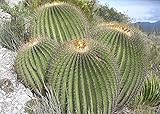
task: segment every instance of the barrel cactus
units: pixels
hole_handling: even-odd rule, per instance
[[[88,27],[87,21],[83,15],[80,10],[79,10],[74,6],[71,5],[67,3],[61,2],[51,2],[53,3],[48,3],[44,5],[41,6],[36,12],[36,21],[33,27],[33,36],[40,37],[47,37],[53,39],[58,42],[60,43],[75,38],[81,38],[85,37],[87,32],[87,28],[85,27]]]
[[[19,79],[28,87],[34,90],[37,90],[42,91],[44,86],[44,82],[46,81],[46,74],[48,67],[50,58],[51,60],[51,56],[54,51],[55,48],[57,47],[55,43],[50,39],[43,39],[37,38],[39,39],[33,38],[27,43],[21,46],[18,52],[17,58],[16,59],[15,68],[18,75],[18,79]]]
[[[159,105],[160,103],[160,80],[158,76],[154,75],[152,76],[151,76],[145,80],[145,82],[139,96],[137,97],[136,102],[137,102],[136,105],[142,105],[150,107],[155,107]]]
[[[137,30],[133,28],[133,29],[126,25],[115,23],[102,23],[97,25],[96,32],[94,38],[106,45],[110,48],[110,52],[113,52],[119,66],[119,67],[121,74],[119,85],[119,93],[117,101],[117,107],[122,107],[128,103],[138,92],[138,91],[141,86],[144,79],[145,74],[144,73],[145,68],[144,66],[145,60],[144,55],[145,53],[142,41],[141,40],[141,35],[139,31]]]
[[[150,72],[152,73],[148,75],[150,76],[146,78],[142,88],[140,92],[134,100],[133,103],[130,104],[131,109],[136,113],[134,114],[160,114],[156,111],[158,111],[158,108],[157,108],[160,104],[160,80],[158,76],[159,75],[155,75],[157,74]]]
[[[58,97],[63,108],[64,113],[66,113],[70,112],[74,114],[111,114],[113,110],[114,102],[115,97],[116,99],[117,93],[117,80],[118,71],[116,68],[116,64],[112,56],[108,53],[107,52],[107,48],[103,46],[96,41],[89,39],[79,39],[75,40],[72,40],[63,44],[56,55],[54,55],[49,72],[48,77],[50,80],[49,82],[53,88],[53,89]]]

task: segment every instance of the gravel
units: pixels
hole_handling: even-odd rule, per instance
[[[25,103],[33,98],[33,94],[32,93],[29,89],[25,88],[25,86],[21,83],[17,81],[17,76],[13,69],[14,69],[14,67],[13,65],[15,60],[16,54],[16,53],[4,48],[3,49],[0,45],[0,114],[28,114],[24,112],[25,104]]]

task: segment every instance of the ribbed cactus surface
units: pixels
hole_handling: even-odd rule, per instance
[[[46,80],[46,74],[48,66],[49,61],[51,58],[52,52],[53,54],[55,47],[56,49],[56,45],[52,40],[46,39],[37,39],[33,38],[33,39],[28,42],[28,43],[23,45],[18,52],[18,54],[16,60],[15,66],[17,74],[18,74],[18,78],[28,87],[29,87],[34,90],[38,89],[40,92],[43,88],[44,83]]]
[[[75,38],[79,39],[85,37],[87,30],[87,22],[82,13],[75,7],[67,3],[61,2],[54,2],[52,3],[48,3],[44,5],[41,6],[37,11],[36,22],[33,28],[34,28],[33,32],[33,36],[43,37],[47,37],[53,39],[58,42],[60,43]]]
[[[57,2],[59,1],[64,2],[76,4],[78,5],[79,3],[83,3],[84,5],[84,3],[93,1],[95,0],[26,0],[27,2],[28,3],[33,7],[35,8],[41,5],[46,3]],[[80,5],[81,7],[81,4]]]
[[[146,79],[141,92],[140,93],[140,94],[137,98],[138,105],[146,106],[155,107],[159,105],[160,105],[160,80],[158,76],[154,75]]]
[[[98,25],[97,25],[95,37],[98,41],[101,41],[105,45],[110,48],[110,51],[114,53],[114,55],[117,59],[117,60],[121,74],[120,82],[118,84],[119,90],[118,88],[119,93],[117,102],[117,106],[120,107],[121,107],[128,103],[137,93],[137,92],[141,86],[144,79],[144,51],[143,46],[140,39],[140,36],[137,31],[131,28],[126,25],[114,23],[102,23]]]
[[[116,97],[117,78],[115,77],[118,75],[115,63],[112,56],[108,53],[107,54],[107,49],[100,44],[96,41],[89,39],[81,40],[83,39],[79,40],[72,40],[63,44],[59,50],[58,54],[56,54],[53,58],[52,65],[49,70],[50,72],[49,76],[50,82],[62,105],[64,112],[65,113],[70,112],[69,111],[74,114],[112,114],[114,104],[114,100]]]

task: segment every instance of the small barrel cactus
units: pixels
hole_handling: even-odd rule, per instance
[[[32,88],[30,89],[42,91],[44,86],[44,82],[46,81],[46,74],[49,63],[49,61],[51,58],[51,56],[57,46],[56,45],[51,39],[43,39],[37,38],[39,39],[34,38],[29,41],[29,42],[25,44],[19,49],[18,54],[16,59],[15,68],[18,75],[18,77],[26,86]]]
[[[88,25],[86,20],[82,13],[75,7],[67,3],[61,2],[54,2],[52,3],[48,3],[44,5],[43,5],[37,10],[36,15],[36,21],[33,27],[33,36],[42,37],[47,37],[53,39],[58,42],[60,43],[75,38],[77,39],[85,37],[87,32],[87,25]]]
[[[137,94],[139,89],[141,86],[144,79],[145,74],[144,73],[145,67],[144,63],[145,63],[144,53],[145,53],[142,41],[140,40],[141,38],[140,32],[137,32],[139,31],[135,29],[135,30],[126,25],[114,23],[102,23],[98,25],[97,24],[96,32],[94,37],[99,41],[100,41],[105,45],[110,48],[110,51],[114,53],[114,55],[117,59],[117,63],[118,63],[121,74],[121,76],[118,88],[119,89],[119,93],[117,101],[117,107],[122,107],[126,104]]]
[[[50,81],[49,83],[51,84],[61,103],[63,107],[64,111],[64,113],[70,112],[74,114],[110,114],[112,113],[114,104],[114,100],[116,97],[117,89],[117,80],[116,76],[118,75],[118,72],[116,68],[116,65],[112,56],[108,53],[107,52],[107,48],[104,47],[96,41],[89,39],[79,39],[75,40],[72,40],[63,44],[61,48],[57,54],[53,58],[52,64],[49,70],[50,71],[48,77]]]
[[[160,104],[160,80],[158,76],[158,75],[155,74],[151,72],[152,73],[148,75],[150,76],[146,78],[142,88],[140,92],[134,100],[132,104],[129,105],[134,112],[136,114],[160,114],[156,111],[158,111],[158,107]]]
[[[139,96],[138,96],[136,100],[137,100],[137,103],[135,104],[139,105],[151,107],[155,107],[159,105],[160,105],[160,80],[158,76],[154,75],[152,76],[151,76],[145,80],[145,82]]]

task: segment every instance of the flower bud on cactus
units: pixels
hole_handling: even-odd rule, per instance
[[[36,39],[34,38],[29,41],[29,42],[25,44],[21,47],[20,48],[17,56],[15,65],[17,74],[18,74],[18,78],[23,81],[24,84],[34,90],[37,90],[42,91],[43,89],[44,83],[46,80],[46,74],[49,62],[49,61],[51,58],[51,56],[54,51],[56,47],[56,44],[50,39]]]
[[[111,114],[113,110],[114,100],[116,98],[117,88],[117,84],[116,86],[118,72],[116,68],[116,63],[110,53],[107,53],[107,48],[103,46],[96,41],[89,39],[78,39],[76,40],[72,40],[63,44],[61,48],[54,58],[53,56],[53,58],[52,65],[49,70],[50,71],[48,77],[50,79],[50,83],[55,91],[55,92],[59,98],[64,110],[64,113],[68,113],[66,112],[69,111],[74,114]]]

